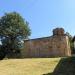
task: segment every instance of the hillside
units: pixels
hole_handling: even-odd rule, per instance
[[[75,75],[75,57],[70,57],[68,58],[62,58],[59,62],[56,67],[52,73],[51,72],[43,75]]]
[[[9,59],[0,61],[0,75],[75,75],[75,71],[74,73],[75,69],[75,58],[73,57],[71,58],[39,58],[25,59]]]
[[[60,58],[34,58],[30,59],[12,59],[4,60],[0,61],[0,75],[41,75],[51,72],[53,72],[53,70],[57,64],[59,62]]]

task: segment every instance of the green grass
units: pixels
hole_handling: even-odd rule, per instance
[[[59,62],[54,70],[55,71],[51,73],[51,72],[44,74],[45,75],[75,75],[75,57],[69,57],[67,58],[62,58]]]
[[[4,60],[0,61],[0,75],[41,75],[51,72],[53,72],[54,69],[60,60],[60,58],[33,58],[31,59],[12,59]]]
[[[9,59],[0,61],[0,75],[75,75],[75,57],[70,57],[66,58],[39,58],[25,59]]]

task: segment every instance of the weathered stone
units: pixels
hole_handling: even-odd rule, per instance
[[[53,35],[64,35],[64,29],[62,28],[57,28],[53,30]]]
[[[35,39],[25,40],[24,46],[25,44],[24,50],[22,50],[22,57],[31,57],[29,58],[34,57],[49,57],[62,56],[70,56],[71,54],[70,46],[68,36],[64,34],[64,29],[62,28],[57,28],[53,30],[53,36],[40,38]]]

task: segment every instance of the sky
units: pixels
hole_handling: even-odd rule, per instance
[[[5,12],[11,12],[15,11],[19,13],[20,13],[20,14],[23,18],[29,22],[29,25],[31,29],[31,34],[30,38],[35,38],[44,37],[51,36],[52,34],[52,30],[57,27],[61,28],[59,27],[61,27],[65,29],[65,32],[69,32],[73,37],[75,34],[75,0],[1,0],[0,3],[0,17],[4,15]]]

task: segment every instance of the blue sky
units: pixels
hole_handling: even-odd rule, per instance
[[[52,30],[57,27],[62,27],[64,28],[67,33],[68,31],[71,35],[75,35],[75,0],[1,0],[0,3],[0,16],[1,16],[6,12],[11,12],[15,11],[21,14],[23,17],[24,18],[31,24],[29,25],[31,29],[32,34],[31,34],[30,38],[33,38],[44,37],[52,35]]]

